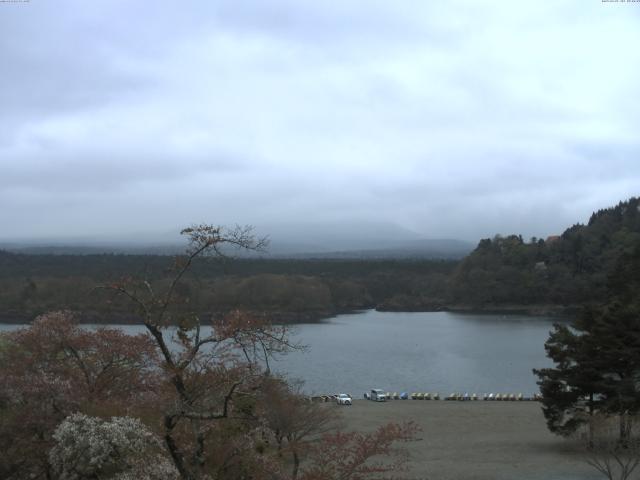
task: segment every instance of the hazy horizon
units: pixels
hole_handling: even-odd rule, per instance
[[[293,257],[326,256],[332,254],[345,255],[349,258],[362,255],[373,258],[377,256],[398,258],[405,257],[457,258],[466,255],[475,247],[475,243],[456,239],[447,239],[423,238],[417,233],[388,224],[372,223],[330,224],[326,223],[318,224],[307,223],[302,225],[290,224],[280,224],[271,228],[264,226],[254,228],[255,237],[267,237],[267,248],[261,253],[253,254],[246,252],[230,252],[232,256],[242,256]],[[161,232],[141,232],[111,237],[103,236],[32,238],[8,240],[0,238],[0,248],[18,252],[35,253],[132,253],[169,254],[181,252],[186,245],[186,239],[180,236],[179,231],[163,231]]]
[[[193,223],[254,224],[259,235],[287,229],[308,235],[311,227],[377,225],[370,235],[383,235],[387,228],[399,238],[479,240],[496,234],[547,237],[588,219],[591,213],[640,193],[640,140],[637,134],[640,114],[636,92],[640,74],[640,3],[563,0],[548,3],[456,0],[447,3],[355,1],[302,2],[290,0],[231,2],[147,2],[59,0],[55,2],[0,3],[0,188],[0,241],[94,238],[125,239],[175,232]]]

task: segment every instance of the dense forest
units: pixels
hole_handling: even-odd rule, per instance
[[[448,278],[457,264],[453,260],[284,260],[199,258],[179,292],[190,299],[190,307],[202,312],[224,313],[235,308],[269,313],[282,321],[308,321],[326,317],[338,312],[371,308],[406,297],[414,301],[423,298],[424,292],[444,299]],[[168,281],[167,273],[174,262],[171,257],[150,255],[31,255],[0,252],[0,319],[7,321],[23,321],[43,312],[61,308],[81,312],[84,321],[134,322],[118,299],[111,301],[98,287],[130,276],[145,278],[154,286],[161,287]]]
[[[237,308],[267,313],[282,321],[311,321],[340,312],[368,308],[407,311],[455,309],[484,310],[524,310],[532,312],[560,312],[588,302],[601,302],[605,297],[607,279],[619,258],[640,243],[640,202],[636,197],[612,207],[595,212],[586,225],[574,225],[558,236],[526,241],[519,235],[501,236],[481,240],[475,250],[463,260],[385,259],[375,260],[325,259],[237,259],[199,258],[179,293],[190,299],[189,308],[205,313],[222,313]],[[105,298],[105,293],[96,287],[109,284],[130,276],[146,278],[151,285],[162,287],[168,280],[167,273],[173,262],[172,257],[157,255],[125,255],[107,254],[77,255],[25,254],[0,251],[0,320],[21,322],[50,310],[66,309],[83,312],[84,321],[135,322],[120,300]]]
[[[473,307],[483,307],[517,305],[561,306],[567,308],[588,303],[597,303],[603,301],[606,295],[606,282],[622,255],[632,252],[640,242],[640,201],[635,197],[614,207],[600,210],[592,214],[587,225],[575,224],[559,236],[550,237],[545,240],[533,238],[526,243],[521,236],[514,235],[481,240],[475,250],[458,265],[450,279],[449,302],[454,305],[469,305]]]

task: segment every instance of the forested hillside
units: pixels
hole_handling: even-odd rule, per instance
[[[414,302],[426,293],[444,299],[447,279],[458,262],[441,260],[295,260],[227,259],[201,258],[194,265],[192,272],[181,287],[181,295],[189,297],[190,306],[204,313],[223,312],[237,308],[268,313],[283,321],[305,321],[323,318],[342,311],[370,308],[408,296]],[[24,321],[49,310],[68,309],[81,312],[84,321],[134,322],[126,307],[117,300],[110,301],[97,287],[128,277],[146,278],[154,287],[160,287],[168,281],[167,273],[174,260],[168,256],[146,255],[31,255],[0,252],[0,321]]]
[[[569,306],[602,301],[606,294],[606,281],[622,254],[631,252],[640,242],[640,202],[636,197],[614,207],[600,210],[592,215],[587,225],[576,224],[557,237],[550,237],[546,240],[533,238],[527,241],[516,235],[481,240],[478,246],[455,270],[450,281],[449,300],[451,304],[486,308],[491,306],[518,305],[554,305]]]
[[[190,307],[202,312],[224,312],[237,308],[268,313],[283,321],[307,321],[322,318],[339,312],[368,308],[404,311],[455,309],[489,310],[494,309],[512,309],[545,312],[557,312],[590,302],[605,300],[607,279],[620,258],[640,244],[640,200],[633,198],[614,207],[601,210],[592,215],[587,225],[574,225],[559,236],[525,241],[521,236],[514,235],[481,240],[475,250],[461,261],[412,259],[384,260],[276,259],[198,259],[182,288],[182,295],[190,299]],[[148,279],[151,285],[161,286],[168,281],[167,273],[173,262],[172,257],[156,255],[30,255],[0,251],[0,321],[24,321],[49,310],[69,309],[82,312],[86,321],[130,322],[135,320],[118,301],[107,298],[94,288],[130,276]]]

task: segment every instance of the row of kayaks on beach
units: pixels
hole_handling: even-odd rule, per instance
[[[479,400],[488,401],[537,401],[541,400],[541,395],[536,393],[531,396],[525,396],[521,393],[516,394],[498,393],[486,393],[481,396],[474,393],[470,395],[467,393],[463,394],[457,393],[453,393],[444,399],[446,400],[455,401],[475,401]],[[424,399],[430,399],[425,396]]]
[[[480,395],[474,393],[470,394],[466,393],[452,393],[445,397],[441,397],[439,393],[429,393],[417,392],[411,393],[403,392],[399,393],[395,392],[387,392],[383,395],[379,395],[378,400],[386,401],[387,400],[405,400],[409,399],[416,400],[435,400],[458,401],[541,401],[541,395],[536,393],[531,396],[525,396],[521,393],[516,394],[498,393],[487,393]],[[325,402],[336,401],[338,395],[319,395],[308,398],[313,402]],[[369,400],[373,399],[370,393],[364,393],[364,398]]]
[[[525,396],[521,393],[516,394],[498,393],[487,393],[480,395],[473,393],[452,393],[442,399],[446,401],[476,401],[480,400],[489,401],[537,401],[541,399],[540,394],[534,394],[531,396]],[[400,393],[394,392],[393,393],[387,392],[385,396],[387,400],[404,400],[408,399],[417,400],[441,400],[440,393],[428,393],[416,392],[409,394],[405,392]],[[369,398],[366,393],[364,398]]]

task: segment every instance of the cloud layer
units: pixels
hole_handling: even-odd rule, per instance
[[[640,193],[638,84],[640,80],[640,5],[578,0],[560,0],[549,3],[457,0],[452,2],[304,1],[130,2],[126,0],[31,2],[0,5],[0,218],[3,238],[110,234],[177,229],[192,222],[267,224],[304,221],[389,221],[429,237],[478,238],[500,232],[544,236],[577,221],[585,221],[591,211]]]

